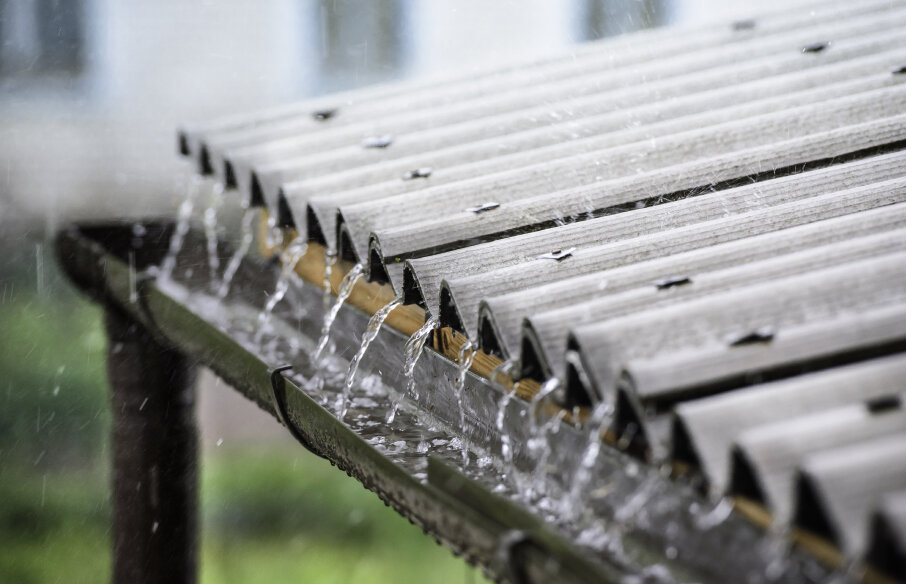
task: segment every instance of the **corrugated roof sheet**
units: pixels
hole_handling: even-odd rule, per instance
[[[517,379],[562,379],[564,407],[610,404],[612,439],[641,456],[687,468],[713,494],[729,493],[759,505],[775,519],[826,539],[846,557],[864,557],[888,576],[903,577],[906,560],[906,419],[902,399],[906,362],[906,2],[879,0],[859,3],[835,2],[756,19],[754,27],[716,26],[678,31],[669,29],[587,44],[561,57],[449,79],[407,82],[359,90],[189,128],[180,134],[180,149],[252,205],[267,207],[274,228],[292,228],[365,268],[366,276],[440,319],[440,323],[475,340],[484,353],[512,361]]]

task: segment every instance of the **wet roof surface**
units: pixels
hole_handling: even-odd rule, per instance
[[[613,429],[650,460],[690,463],[711,493],[740,495],[763,505],[781,523],[801,527],[829,541],[848,558],[866,557],[889,576],[906,575],[906,405],[906,87],[906,2],[830,2],[817,9],[692,30],[658,30],[580,46],[571,55],[453,79],[405,82],[355,91],[189,128],[180,137],[181,150],[253,205],[266,206],[278,220],[363,266],[369,279],[383,282],[477,342],[486,351],[514,361],[522,376],[562,379],[574,404],[611,403],[615,409]]]

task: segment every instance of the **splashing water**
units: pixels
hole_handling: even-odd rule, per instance
[[[713,507],[704,514],[696,516],[695,521],[695,526],[700,530],[707,530],[715,527],[727,520],[733,511],[733,504],[731,499],[727,497],[721,497]]]
[[[206,245],[208,257],[208,264],[211,283],[211,290],[216,291],[219,287],[217,283],[220,264],[218,253],[218,239],[217,235],[218,219],[217,215],[223,203],[223,195],[224,189],[222,184],[218,183],[213,185],[208,205],[203,216],[203,223],[206,240]]]
[[[510,359],[497,366],[491,373],[488,379],[491,385],[501,388],[506,392],[507,388],[504,384],[500,382],[498,378],[502,375],[510,377],[516,364],[516,360]]]
[[[265,245],[270,248],[275,248],[279,246],[283,243],[284,236],[283,231],[277,224],[277,218],[275,214],[269,214],[267,222],[267,226],[268,228],[265,237]]]
[[[538,425],[541,408],[545,400],[559,388],[560,382],[557,377],[551,377],[540,386],[539,390],[532,398],[529,411],[529,435],[526,445],[532,459],[540,461],[535,470],[536,477],[541,460],[546,461],[549,456],[550,445],[546,438],[546,424]],[[529,490],[528,496],[531,496],[532,487],[537,481],[532,480],[528,486]],[[560,413],[565,415],[565,411]]]
[[[340,419],[345,418],[355,377],[358,367],[368,348],[379,332],[381,327],[391,312],[396,308],[402,304],[402,298],[397,297],[376,312],[374,314],[369,321],[362,338],[362,342],[358,351],[350,362],[345,379],[344,390],[340,399],[340,403],[338,409],[340,412]]]
[[[158,273],[158,278],[164,280],[170,279],[176,265],[177,257],[181,250],[185,236],[188,232],[196,198],[203,180],[200,175],[194,175],[189,182],[186,197],[178,209],[176,226],[170,240],[169,248]]]
[[[460,422],[462,456],[464,466],[468,464],[469,441],[467,435],[465,424],[465,414],[463,400],[467,373],[470,369],[477,353],[474,342],[469,338],[462,346],[459,352],[458,359],[458,372],[455,387],[455,391],[458,407]]]
[[[253,208],[248,208],[244,213],[241,224],[241,237],[239,247],[232,256],[224,272],[223,277],[218,292],[218,297],[223,300],[228,294],[234,277],[240,266],[242,261],[248,253],[254,238],[252,228],[254,220],[257,214],[257,210]]]
[[[415,385],[414,372],[415,366],[423,351],[425,345],[428,338],[438,325],[439,321],[438,317],[432,316],[409,338],[404,347],[404,374],[407,379],[406,395],[415,396]],[[387,424],[393,423],[401,402],[402,396],[398,394],[393,398],[393,403],[387,418]]]
[[[501,453],[508,467],[512,466],[514,455],[510,437],[505,427],[505,416],[507,407],[509,403],[516,394],[516,385],[506,391],[498,402],[498,410],[495,421],[495,425],[500,434],[501,444]]]
[[[540,426],[536,440],[541,441],[543,445],[534,448],[541,448],[541,454],[532,473],[528,487],[526,491],[526,498],[530,499],[535,496],[539,496],[548,491],[546,482],[548,465],[553,452],[548,438],[557,434],[562,426],[562,422],[567,414],[567,410],[561,410],[554,416],[553,416]],[[532,448],[531,443],[528,447]]]
[[[564,500],[564,507],[563,512],[564,516],[575,518],[582,506],[573,504],[576,501],[580,501],[583,494],[587,489],[593,477],[592,471],[597,461],[602,445],[602,436],[610,422],[613,409],[611,404],[602,401],[594,409],[587,425],[589,429],[586,446],[574,475],[570,492],[570,497]]]
[[[347,273],[342,282],[339,289],[337,298],[329,312],[325,312],[320,338],[316,349],[312,357],[313,361],[318,362],[329,341],[330,330],[334,321],[342,306],[351,293],[355,285],[362,276],[364,268],[363,264],[355,264],[351,270]]]
[[[303,236],[299,236],[291,242],[281,254],[282,269],[273,293],[269,298],[258,318],[258,327],[255,339],[256,344],[260,344],[268,323],[275,307],[285,296],[289,288],[291,278],[294,272],[295,267],[307,251],[308,245],[306,240]]]
[[[538,392],[533,396],[531,401],[530,416],[529,422],[533,437],[539,431],[538,420],[542,403],[560,387],[560,379],[556,377],[552,377],[541,384]]]

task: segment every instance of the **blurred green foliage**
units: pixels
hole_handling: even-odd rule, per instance
[[[202,476],[202,584],[270,584],[274,582],[453,583],[480,580],[480,575],[433,542],[354,481],[345,477],[323,460],[294,451],[261,451],[227,452],[206,458]],[[29,468],[4,467],[0,479],[0,582],[85,584],[107,580],[110,572],[108,475],[103,469],[38,474]]]
[[[65,282],[46,244],[24,244],[25,251],[6,255],[0,270],[0,414],[0,462],[30,462],[41,468],[58,468],[63,465],[80,466],[96,461],[103,447],[108,417],[106,403],[107,390],[104,355],[106,343],[102,328],[100,309],[78,294]]]

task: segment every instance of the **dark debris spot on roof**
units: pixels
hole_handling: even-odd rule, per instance
[[[406,172],[402,177],[403,180],[411,180],[419,178],[429,178],[433,171],[432,167],[421,167]]]
[[[338,113],[338,109],[334,108],[326,108],[324,109],[320,109],[312,112],[312,118],[318,121],[324,121],[328,120],[332,118]]]
[[[654,282],[655,287],[660,290],[671,288],[692,283],[692,279],[687,276],[672,276]]]
[[[729,346],[741,346],[759,343],[767,343],[772,341],[775,336],[775,332],[773,328],[769,326],[764,326],[754,330],[739,334],[734,334],[728,335],[725,339]]]
[[[365,138],[361,143],[363,148],[376,148],[381,149],[386,148],[392,144],[394,140],[394,136],[387,134],[383,135]]]
[[[496,202],[485,202],[485,203],[472,207],[466,209],[467,212],[475,213],[476,214],[499,208],[500,204]]]
[[[897,410],[903,407],[903,403],[899,395],[894,394],[892,395],[878,397],[867,401],[866,406],[869,412],[874,413],[883,413],[893,410]]]
[[[902,65],[902,66],[895,67],[891,69],[891,74],[897,75],[901,75],[906,74],[906,65]]]
[[[553,250],[549,253],[537,256],[537,259],[550,259],[560,261],[573,255],[573,252],[577,249],[574,247],[565,250],[559,249]]]
[[[804,54],[810,54],[819,53],[825,50],[830,46],[830,42],[818,42],[806,45],[801,48],[801,52]]]

